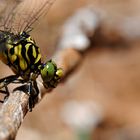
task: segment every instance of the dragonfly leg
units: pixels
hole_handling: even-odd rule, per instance
[[[13,81],[17,80],[18,76],[16,75],[12,75],[8,76],[4,78],[0,79],[0,92],[3,94],[5,94],[4,100],[2,101],[0,101],[2,103],[8,99],[6,98],[8,98],[10,93],[8,88],[8,84],[12,83]],[[5,88],[5,90],[1,90],[1,88]]]

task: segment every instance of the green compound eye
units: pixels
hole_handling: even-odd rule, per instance
[[[55,72],[55,65],[51,62],[47,62],[44,66],[43,70],[42,68],[41,70],[41,74],[43,81],[48,82],[46,81],[50,81],[54,76]]]
[[[56,67],[58,66],[51,60],[49,61],[44,64],[43,65],[43,66],[40,71],[41,72],[41,76],[43,80],[43,83],[46,88],[52,88],[56,87],[63,75],[63,73],[62,69]]]

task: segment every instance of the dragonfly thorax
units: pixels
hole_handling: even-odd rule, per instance
[[[5,40],[3,38],[3,44],[2,42],[0,47],[1,49],[0,51],[2,60],[1,58],[1,60],[11,68],[15,74],[22,76],[23,78],[29,76],[31,72],[35,72],[38,71],[38,67],[41,63],[41,58],[40,49],[35,43],[32,39],[30,35],[24,32],[18,33],[20,34],[15,35],[11,33],[3,32],[3,36],[7,36]]]

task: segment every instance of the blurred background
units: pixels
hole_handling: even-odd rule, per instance
[[[41,50],[44,59],[51,57],[55,51],[61,35],[61,30],[63,25],[67,20],[70,17],[76,13],[80,8],[84,8],[91,5],[92,7],[99,17],[100,21],[98,27],[93,35],[89,37],[90,43],[90,48],[85,51],[82,55],[82,61],[70,75],[55,89],[51,93],[46,95],[43,99],[33,110],[33,112],[27,114],[21,127],[20,128],[16,139],[21,140],[78,140],[76,139],[85,140],[140,140],[140,49],[139,45],[140,33],[140,1],[138,0],[70,0],[57,0],[52,7],[49,12],[44,18],[40,19],[31,34],[36,41]],[[0,78],[13,72],[0,62],[1,68]]]

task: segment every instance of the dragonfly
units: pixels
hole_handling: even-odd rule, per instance
[[[33,29],[33,24],[37,22],[39,22],[40,17],[48,13],[49,10],[55,0],[4,0],[0,0],[0,7],[2,7],[0,13],[0,59],[2,62],[10,67],[14,74],[15,75],[10,75],[1,79],[0,80],[0,92],[6,95],[3,101],[1,101],[2,103],[8,98],[10,93],[9,92],[8,85],[11,83],[22,83],[22,84],[26,83],[28,84],[28,88],[27,88],[29,95],[29,111],[32,111],[32,109],[35,105],[37,98],[39,94],[39,89],[36,81],[39,75],[41,75],[44,87],[48,89],[51,88],[55,88],[60,81],[63,75],[63,73],[62,69],[57,67],[56,63],[52,60],[49,60],[45,62],[42,62],[42,57],[40,51],[40,49],[33,38],[31,37],[30,33]],[[1,89],[4,88],[4,90]],[[18,89],[20,88],[15,88]]]

